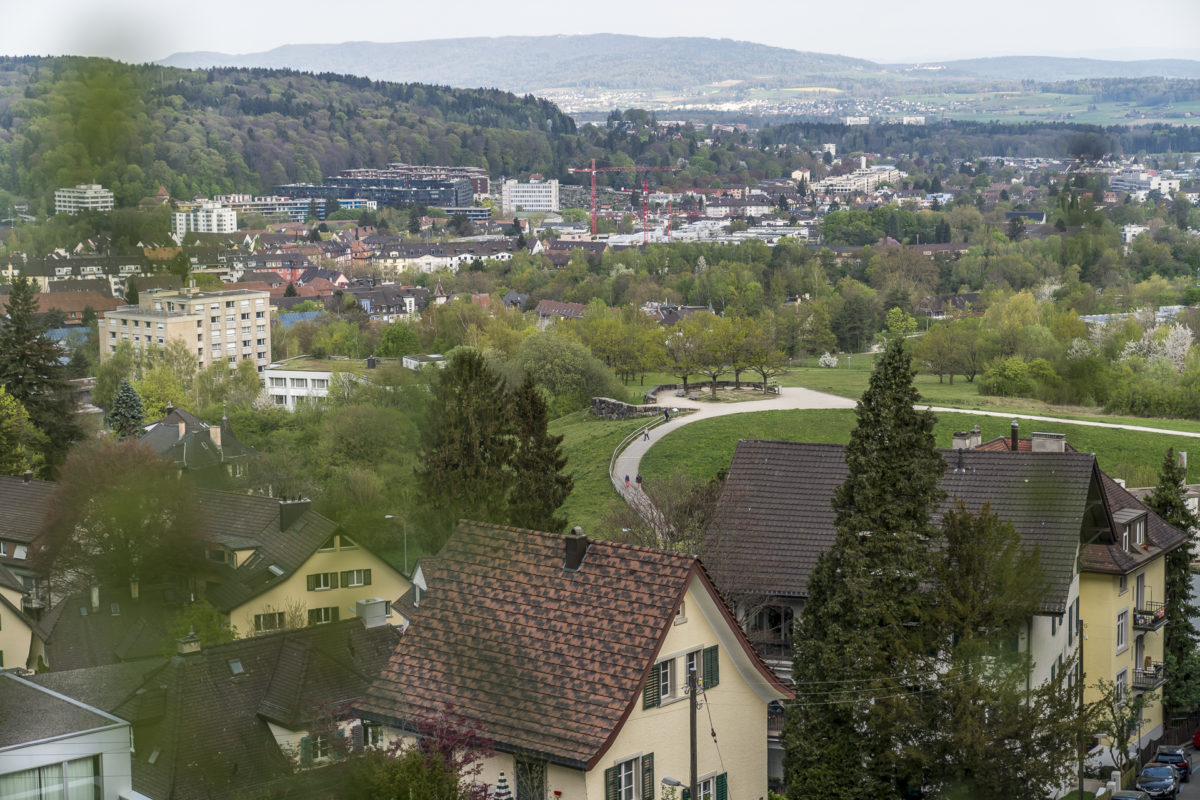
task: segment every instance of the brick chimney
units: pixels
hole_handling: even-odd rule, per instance
[[[579,571],[589,545],[589,539],[583,534],[580,525],[572,528],[571,533],[564,537],[564,569],[568,571]]]
[[[1019,449],[1019,425],[1018,421],[1015,417],[1011,423],[1011,432],[1010,449],[1015,452]]]
[[[179,439],[183,439],[186,434],[186,422],[180,421],[178,424],[178,433]]]
[[[186,656],[200,653],[201,649],[201,640],[194,632],[194,628],[190,628],[189,633],[185,636],[177,639],[177,654],[181,656]]]
[[[221,428],[219,425],[209,426],[209,432],[212,443],[218,448],[222,447]]]

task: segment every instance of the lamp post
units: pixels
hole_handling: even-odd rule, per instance
[[[409,572],[408,568],[407,551],[407,525],[406,520],[402,520],[403,542],[403,551],[404,573],[407,577]],[[388,514],[383,517],[384,519],[389,520],[395,519],[394,515]]]

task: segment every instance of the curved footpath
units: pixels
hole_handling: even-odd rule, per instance
[[[658,424],[650,428],[650,441],[644,441],[640,435],[634,438],[612,462],[611,479],[614,487],[622,497],[644,516],[648,505],[632,481],[640,471],[640,462],[648,450],[664,435],[696,421],[731,414],[775,410],[818,409],[844,409],[857,407],[855,400],[799,387],[783,387],[780,394],[762,400],[725,403],[712,403],[671,396],[661,396],[659,404],[689,410],[689,414],[672,417],[666,424],[658,417]],[[1155,428],[1143,426],[1068,419],[1035,415],[970,409],[919,405],[936,413],[956,413],[1096,427],[1172,435],[1191,438],[1200,438],[1200,433]],[[627,491],[623,485],[626,474],[631,477],[631,488]],[[653,424],[655,418],[647,417],[647,425]]]

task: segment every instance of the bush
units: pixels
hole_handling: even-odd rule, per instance
[[[1029,365],[1020,357],[1013,356],[994,360],[986,364],[979,388],[982,394],[1009,397],[1030,395],[1032,387]]]

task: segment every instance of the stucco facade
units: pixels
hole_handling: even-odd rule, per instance
[[[0,595],[6,602],[0,602],[0,669],[7,669],[17,667],[28,667],[37,662],[30,660],[34,636],[32,628],[26,618],[16,610],[22,607],[23,593],[11,588],[0,586]]]

